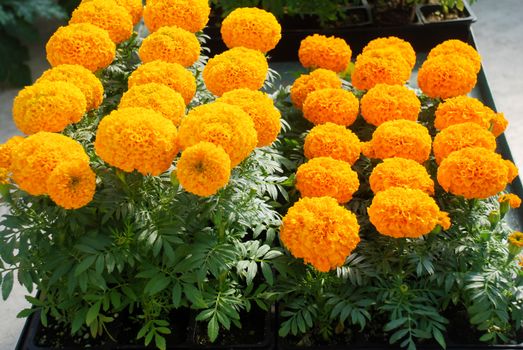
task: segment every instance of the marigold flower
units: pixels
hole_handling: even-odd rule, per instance
[[[388,158],[374,168],[369,178],[371,189],[374,193],[377,193],[392,187],[400,187],[405,188],[418,189],[430,195],[434,195],[434,183],[425,168],[414,160],[401,158]]]
[[[220,189],[227,185],[231,171],[231,164],[229,156],[222,147],[209,142],[200,142],[185,149],[177,163],[176,174],[180,183],[185,190],[196,195],[204,197],[213,195]]]
[[[300,62],[304,68],[324,68],[338,73],[346,70],[351,60],[352,53],[351,49],[344,39],[335,37],[333,36],[329,37],[317,34],[313,34],[308,36],[301,41],[298,53]]]
[[[24,139],[23,137],[19,136],[14,136],[9,139],[3,144],[0,144],[0,168],[8,168],[11,166],[11,162],[13,149],[21,143]]]
[[[153,110],[137,107],[123,108],[112,112],[100,121],[96,135],[95,152],[107,163],[129,173],[135,170],[144,175],[150,174],[156,176],[167,170],[178,152],[177,131],[172,122]]]
[[[422,190],[396,187],[392,187],[377,193],[367,211],[371,222],[379,233],[396,238],[417,238],[429,233],[439,224],[445,229],[450,228],[450,221],[447,213],[441,212],[434,199]]]
[[[222,22],[221,31],[222,39],[228,48],[239,47],[244,47],[260,51],[265,53],[275,48],[281,37],[281,27],[276,18],[272,13],[256,8],[237,8],[230,13]]]
[[[449,98],[467,94],[476,86],[477,76],[475,71],[468,59],[457,54],[448,54],[434,57],[425,61],[422,65],[418,72],[418,86],[426,95],[432,98]]]
[[[45,132],[39,132],[26,138],[17,146],[13,150],[11,154],[11,166],[12,178],[18,185],[23,190],[34,196],[47,194],[47,181],[51,173],[59,163],[74,160],[79,160],[88,163],[89,159],[82,146],[76,141],[71,138],[60,134]]]
[[[495,195],[504,189],[508,183],[512,181],[515,176],[512,162],[503,160],[500,155],[490,150],[480,147],[467,147],[452,153],[442,161],[438,169],[437,177],[438,181],[445,191],[470,199],[474,198],[483,199]]]
[[[192,99],[196,91],[196,82],[194,77],[191,72],[179,64],[166,62],[157,60],[139,66],[130,76],[128,80],[128,87],[131,88],[134,86],[150,83],[157,83],[165,85],[178,92],[183,96],[186,105],[188,105]]]
[[[138,23],[140,20],[142,16],[143,7],[142,0],[103,0],[106,1],[111,1],[116,3],[116,4],[125,8],[132,18],[132,21],[134,25]],[[87,2],[91,2],[95,0],[82,0],[82,4]]]
[[[168,87],[168,86],[156,83],[148,83],[146,84],[134,86],[124,93],[120,101],[119,108],[136,107],[141,107],[151,109],[159,113],[166,118],[173,122],[174,126],[179,126],[181,120],[185,114],[185,103],[181,94]]]
[[[198,60],[201,49],[199,41],[195,34],[178,27],[170,26],[172,27],[162,27],[144,39],[139,50],[140,59],[145,63],[157,60],[161,60],[167,62],[180,64],[185,67],[191,66]]]
[[[518,231],[513,231],[508,237],[509,243],[519,248],[523,248],[523,233]]]
[[[320,68],[315,70],[309,74],[302,74],[293,84],[290,91],[290,97],[292,102],[296,108],[301,109],[308,94],[314,91],[327,88],[342,88],[342,80],[332,71]]]
[[[452,152],[468,147],[482,147],[495,152],[496,146],[496,139],[494,135],[486,129],[475,123],[471,122],[452,125],[444,129],[435,136],[433,143],[433,151],[438,164]]]
[[[272,99],[265,93],[258,91],[254,91],[247,89],[237,89],[225,93],[215,101],[234,105],[239,107],[250,116],[254,123],[258,140],[257,147],[269,146],[275,141],[281,129],[280,112],[275,107]]]
[[[33,134],[40,131],[60,132],[66,128],[69,124],[79,122],[86,111],[86,100],[82,91],[73,84],[61,81],[55,81],[47,82],[45,81],[25,88],[19,92],[13,103],[13,118],[16,125],[20,130],[26,134]]]
[[[466,122],[472,122],[477,124],[488,130],[490,126],[490,121],[494,113],[491,109],[485,106],[478,99],[466,96],[458,96],[456,97],[447,99],[443,103],[439,104],[435,114],[434,124],[437,129],[442,130],[452,125],[459,124]]]
[[[353,213],[338,204],[335,199],[328,197],[315,197],[311,198],[302,198],[291,207],[283,219],[280,231],[280,239],[295,258],[303,258],[304,262],[313,265],[318,271],[325,272],[343,265],[346,259],[356,247],[360,240],[358,233],[359,227],[356,217]]]
[[[439,44],[430,51],[427,58],[430,59],[439,56],[443,56],[451,54],[457,54],[469,60],[476,74],[479,73],[481,66],[481,58],[479,54],[473,47],[466,43],[462,41],[454,39],[450,39],[452,40],[447,40]]]
[[[87,109],[88,111],[99,107],[103,100],[104,94],[103,86],[99,79],[90,71],[84,67],[79,65],[75,65],[63,64],[45,71],[40,78],[36,80],[35,84],[46,81],[62,81],[71,83],[80,89],[84,95],[87,103]]]
[[[0,185],[4,185],[9,184],[9,178],[10,178],[8,169],[1,167],[0,168]]]
[[[392,48],[377,49],[371,50],[357,56],[353,72],[351,76],[353,86],[358,89],[363,90],[367,90],[373,87],[377,84],[382,83],[390,85],[403,85],[408,81],[411,74],[411,69],[409,64],[403,57],[399,49],[391,47]]]
[[[256,130],[253,122],[249,115],[239,107],[221,102],[216,102],[199,106],[192,109],[182,121],[179,131],[179,141],[183,150],[202,141],[206,141],[221,146],[229,156],[231,161],[231,167],[235,167],[243,160],[249,156],[256,146],[257,142]]]
[[[144,20],[146,25],[151,32],[154,32],[161,27],[168,26],[176,26],[194,33],[202,30],[206,25],[208,21],[210,12],[210,7],[207,0],[148,0],[143,13]]]
[[[244,88],[252,90],[257,90],[263,87],[268,71],[268,65],[266,57],[259,51],[254,50],[242,47],[235,47],[215,56],[209,60],[203,71],[203,79],[208,90],[216,96],[220,96],[225,92],[237,89]]]
[[[98,70],[109,66],[114,59],[116,51],[115,45],[111,40],[107,31],[106,31],[86,22],[81,24],[72,24],[64,27],[60,27],[51,37],[46,45],[47,58],[52,67],[64,64],[78,64],[94,72]]]
[[[359,100],[349,91],[338,88],[327,88],[314,91],[308,94],[303,104],[303,116],[315,125],[322,124],[329,122],[345,126],[349,126],[353,124],[357,117],[359,112]]]
[[[364,54],[367,52],[378,49],[395,48],[400,52],[402,56],[408,64],[411,70],[415,66],[416,60],[416,54],[413,48],[410,43],[397,37],[391,36],[387,37],[377,38],[372,40],[363,48],[362,53]]]
[[[370,158],[377,158],[381,159],[397,157],[415,160],[419,163],[423,163],[429,158],[432,140],[426,127],[413,121],[407,120],[395,120],[386,122],[377,127],[373,134],[371,141],[364,144],[362,148],[363,154]]]
[[[514,194],[504,194],[499,197],[498,198],[499,203],[503,203],[508,202],[511,208],[519,208],[521,204],[522,201],[520,197]]]
[[[496,137],[500,135],[505,131],[508,126],[508,120],[505,118],[503,113],[494,113],[492,116],[490,121],[492,130],[491,131]]]
[[[398,85],[376,84],[373,88],[369,89],[367,93],[361,98],[361,113],[364,119],[369,123],[373,125],[378,126],[387,121],[402,119],[416,121],[421,108],[421,103],[414,91],[404,86]]]
[[[347,162],[352,165],[359,159],[361,151],[361,143],[358,137],[350,130],[342,126],[332,123],[327,123],[313,127],[305,138],[304,147],[304,154],[309,159],[320,157],[329,157]]]
[[[96,187],[96,175],[91,169],[88,162],[80,160],[73,160],[59,163],[50,174],[47,180],[47,190],[50,197],[56,204],[66,209],[78,209],[88,204],[93,198]]]

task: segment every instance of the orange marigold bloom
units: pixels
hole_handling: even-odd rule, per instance
[[[377,127],[373,134],[371,141],[364,144],[362,150],[363,154],[370,158],[377,158],[381,159],[397,157],[415,160],[419,163],[425,162],[429,157],[431,150],[431,144],[432,140],[426,127],[413,121],[407,120],[395,120],[386,122]]]
[[[13,118],[16,125],[20,130],[26,134],[33,134],[40,131],[59,132],[63,131],[68,124],[79,122],[86,111],[86,100],[82,91],[73,84],[61,81],[45,81],[25,88],[19,92],[13,103]]]
[[[179,126],[181,120],[185,114],[185,103],[181,94],[168,87],[168,86],[156,83],[148,83],[146,84],[134,86],[124,93],[120,101],[119,108],[136,107],[141,107],[151,109],[159,113],[166,118],[172,121],[175,126]]]
[[[88,111],[99,107],[103,100],[104,94],[103,86],[99,79],[90,71],[84,67],[79,65],[75,65],[63,64],[65,65],[60,65],[45,71],[39,79],[34,84],[46,81],[62,81],[71,83],[80,89],[84,95],[87,103],[87,109]]]
[[[8,168],[11,166],[11,162],[13,149],[21,143],[24,139],[23,137],[19,136],[14,136],[9,139],[3,144],[0,144],[0,168]]]
[[[142,0],[103,0],[105,1],[109,1],[114,2],[118,5],[124,7],[129,14],[131,15],[133,24],[137,24],[140,20],[142,16],[143,7],[142,2]],[[91,2],[95,0],[82,0],[82,4],[87,2]]]
[[[336,199],[338,203],[343,204],[351,200],[353,194],[359,189],[359,182],[357,173],[353,171],[348,163],[328,157],[318,157],[312,159],[298,167],[296,174],[296,187],[300,192],[303,197],[322,197],[327,196]]]
[[[204,197],[213,195],[220,189],[227,185],[231,171],[231,163],[228,154],[224,151],[222,147],[209,142],[200,142],[185,149],[177,163],[176,174],[179,181],[183,188],[189,192]]]
[[[496,137],[500,135],[505,131],[508,126],[508,120],[505,118],[503,113],[494,113],[490,121],[492,130],[491,131]]]
[[[426,95],[432,98],[447,98],[465,95],[471,91],[476,84],[477,79],[477,75],[469,60],[457,54],[437,56],[426,60],[422,65],[418,72],[418,86]]]
[[[523,233],[518,231],[513,231],[508,237],[508,239],[509,243],[519,248],[523,248]]]
[[[52,67],[64,64],[78,64],[94,72],[100,69],[105,68],[111,64],[115,57],[116,49],[115,45],[111,40],[107,31],[106,31],[86,22],[81,24],[72,24],[64,27],[60,27],[51,37],[46,45],[47,58]]]
[[[221,31],[222,39],[228,48],[238,47],[240,46],[260,51],[265,53],[275,48],[281,38],[281,27],[276,18],[272,13],[256,8],[237,8],[230,13],[222,22]]]
[[[196,81],[191,72],[179,64],[166,62],[157,60],[139,66],[130,76],[128,82],[128,87],[131,88],[134,86],[149,83],[157,83],[165,85],[178,92],[182,95],[187,106],[189,104],[196,92]]]
[[[206,141],[221,146],[229,156],[231,161],[231,166],[234,167],[250,155],[256,146],[257,142],[256,130],[253,122],[249,115],[239,107],[221,102],[216,102],[199,106],[192,109],[182,121],[179,131],[179,141],[183,150],[202,141]]]
[[[283,219],[280,231],[280,239],[295,258],[303,258],[305,263],[310,263],[317,271],[325,272],[343,265],[346,259],[352,252],[360,241],[359,234],[359,226],[356,215],[338,204],[335,199],[328,197],[315,197],[311,198],[302,198],[291,207]]]
[[[452,152],[468,147],[482,147],[495,152],[496,146],[496,139],[494,135],[486,129],[473,122],[464,123],[452,125],[444,129],[435,136],[433,143],[433,151],[438,164]]]
[[[244,88],[252,90],[257,90],[263,87],[268,71],[268,65],[266,57],[259,51],[241,47],[235,47],[215,56],[209,60],[203,71],[203,79],[208,90],[216,96],[220,96],[225,92],[237,89]]]
[[[352,165],[359,159],[361,151],[361,143],[358,137],[350,130],[342,126],[332,123],[327,123],[313,127],[305,138],[304,147],[304,154],[309,159],[320,157],[329,157],[347,162]]]
[[[195,34],[178,27],[170,26],[172,27],[162,27],[157,31],[153,33],[144,39],[139,50],[140,59],[145,63],[157,60],[173,63],[178,63],[185,67],[191,66],[198,60],[201,49],[199,41]]]
[[[439,224],[445,229],[450,228],[450,221],[446,212],[441,212],[434,199],[421,190],[415,189],[395,187],[378,192],[373,199],[371,204],[367,211],[371,222],[379,233],[396,238],[417,238],[429,233]]]
[[[210,7],[207,0],[148,0],[143,13],[144,21],[149,30],[153,32],[164,26],[176,26],[194,33],[202,30],[206,25],[208,21],[210,12]]]
[[[481,147],[469,147],[453,152],[446,158],[441,163],[438,169],[437,177],[438,181],[444,190],[453,194],[462,196],[468,199],[476,198],[483,199],[495,195],[504,189],[508,183],[512,181],[515,176],[512,162],[503,160],[499,154]]]
[[[225,93],[215,101],[234,105],[239,107],[250,116],[254,123],[258,140],[257,147],[269,146],[275,141],[281,129],[280,112],[275,107],[272,99],[265,93],[258,91],[254,91],[247,89],[237,89]]]
[[[305,68],[324,68],[338,73],[346,70],[351,60],[352,53],[351,49],[344,39],[335,37],[329,37],[317,34],[313,34],[308,36],[301,41],[298,53],[300,62]]]
[[[476,74],[479,73],[481,66],[481,57],[477,51],[473,47],[466,43],[462,41],[454,39],[450,39],[452,40],[447,40],[439,44],[430,51],[427,58],[430,59],[439,56],[443,56],[451,54],[457,54],[469,60]]]
[[[314,91],[308,94],[303,104],[303,113],[304,117],[315,125],[322,124],[329,122],[345,126],[349,126],[353,124],[358,115],[359,109],[359,100],[349,91],[338,88],[327,88]]]
[[[376,84],[373,88],[369,89],[367,93],[361,98],[361,113],[364,119],[369,123],[373,125],[378,126],[387,121],[402,119],[416,121],[421,109],[421,103],[414,91],[404,86],[398,85]]]
[[[4,185],[9,184],[10,174],[7,168],[0,167],[0,185]]]
[[[96,134],[95,151],[106,163],[128,172],[137,171],[144,175],[150,174],[156,176],[167,170],[178,152],[177,133],[176,127],[159,113],[152,110],[138,107],[120,109],[112,112],[101,121]]]
[[[47,190],[50,197],[56,204],[66,209],[78,209],[88,204],[93,198],[96,187],[96,175],[91,169],[88,162],[81,160],[72,160],[59,163],[50,174],[47,180]]]
[[[334,72],[329,70],[320,68],[315,70],[309,74],[302,74],[293,84],[290,91],[290,97],[292,102],[296,108],[301,109],[308,94],[314,91],[327,88],[342,88],[342,81]]]
[[[355,63],[354,70],[351,76],[353,86],[358,89],[363,90],[367,90],[373,87],[377,84],[382,83],[392,85],[403,85],[408,81],[411,74],[411,68],[398,49],[394,48],[373,49],[363,54],[358,55]]]
[[[520,197],[514,194],[502,194],[498,199],[499,202],[501,203],[508,202],[511,208],[519,208],[521,204],[522,201]]]
[[[60,134],[45,132],[39,132],[26,138],[17,146],[13,150],[11,156],[12,161],[10,169],[12,173],[12,178],[18,185],[23,190],[32,195],[41,195],[47,193],[47,181],[51,173],[59,163],[74,160],[79,160],[88,163],[89,159],[82,146],[76,141],[71,138]]]
[[[408,64],[411,70],[415,66],[416,60],[416,54],[413,48],[410,43],[397,37],[391,36],[387,37],[377,38],[372,40],[363,48],[362,53],[364,54],[367,52],[378,49],[395,48],[400,52],[402,56]]]
[[[374,193],[377,193],[392,187],[397,187],[418,189],[430,195],[434,195],[434,183],[425,168],[414,160],[401,158],[388,158],[374,168],[369,178],[371,189]]]

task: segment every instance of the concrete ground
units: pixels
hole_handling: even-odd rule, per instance
[[[483,67],[487,75],[488,81],[497,106],[498,111],[504,112],[510,123],[506,136],[514,158],[519,168],[523,170],[523,138],[517,136],[523,134],[523,73],[523,65],[518,63],[523,55],[523,46],[521,42],[523,35],[523,8],[520,0],[504,0],[500,1],[486,0],[478,0],[472,7],[477,16],[478,20],[473,26],[478,48],[483,60]],[[0,350],[9,350],[14,348],[25,320],[16,319],[16,314],[28,304],[23,297],[25,291],[16,284],[11,296],[7,302],[0,301]],[[0,90],[0,143],[4,142],[11,136],[19,133],[11,120],[12,101],[18,91],[14,89]],[[45,39],[31,47],[31,63],[33,78],[37,78],[47,67],[45,56]],[[42,32],[42,39],[47,38],[56,28],[48,28]],[[6,212],[0,207],[0,216]]]

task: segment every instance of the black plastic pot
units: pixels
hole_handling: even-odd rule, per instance
[[[464,0],[464,9],[460,17],[452,19],[448,19],[441,21],[431,21],[428,16],[431,14],[438,12],[442,13],[443,9],[441,5],[435,4],[431,4],[417,5],[416,9],[418,17],[422,23],[432,25],[445,25],[448,23],[457,23],[455,22],[469,23],[476,22],[477,18],[470,7],[468,3]]]

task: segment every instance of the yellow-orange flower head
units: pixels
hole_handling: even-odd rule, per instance
[[[10,180],[10,173],[7,168],[0,167],[0,185],[4,185],[9,184]]]
[[[503,203],[508,202],[511,208],[519,208],[521,205],[522,201],[520,197],[514,194],[502,194],[498,199],[499,203]]]
[[[119,108],[136,107],[141,107],[151,109],[159,113],[163,116],[171,121],[175,126],[179,126],[181,120],[185,114],[185,103],[182,95],[165,85],[156,83],[148,83],[146,84],[134,86],[124,93],[120,101]]]
[[[362,53],[365,53],[374,50],[378,49],[395,48],[400,52],[402,56],[408,64],[411,70],[415,66],[416,60],[416,54],[413,48],[410,43],[397,37],[391,36],[387,37],[377,38],[372,40],[363,48]]]
[[[418,189],[430,195],[434,195],[434,183],[425,168],[414,160],[394,157],[386,159],[374,168],[369,178],[371,189],[375,194],[392,187],[397,187]]]
[[[235,167],[243,160],[249,156],[256,146],[257,142],[256,130],[253,122],[249,115],[239,107],[221,102],[216,102],[200,106],[193,108],[182,121],[179,131],[179,141],[183,150],[202,141],[206,141],[222,147],[229,156],[231,161],[231,167]]]
[[[16,125],[20,130],[26,134],[33,134],[40,131],[59,132],[63,131],[69,124],[79,122],[86,111],[86,100],[82,91],[73,84],[61,81],[45,81],[25,88],[19,92],[13,103],[13,118]]]
[[[393,47],[388,48],[371,50],[359,55],[356,60],[353,72],[351,76],[353,86],[358,89],[363,90],[367,90],[380,83],[392,85],[404,85],[409,79],[411,72],[411,68],[398,49]]]
[[[421,103],[414,91],[404,86],[398,85],[376,84],[373,88],[369,89],[367,93],[361,98],[361,113],[364,119],[369,123],[373,125],[378,126],[387,121],[402,119],[416,121],[421,109]]]
[[[379,233],[396,238],[417,238],[429,233],[439,224],[446,230],[451,226],[446,212],[441,212],[434,199],[421,190],[397,187],[393,187],[388,189],[378,192],[373,199],[371,204],[367,211],[371,222]]]
[[[413,121],[407,120],[395,120],[382,123],[374,132],[371,141],[364,144],[362,150],[363,154],[370,158],[376,158],[383,159],[397,157],[415,160],[416,162],[421,163],[425,162],[429,157],[431,149],[431,144],[432,140],[426,127]]]
[[[515,246],[519,248],[523,248],[523,233],[518,231],[514,231],[508,236],[508,240],[510,244]]]
[[[177,26],[193,33],[200,31],[205,27],[208,21],[210,12],[210,7],[207,0],[148,0],[143,13],[144,20],[146,25],[151,32],[154,32],[161,27],[168,26]]]
[[[439,164],[452,152],[468,147],[482,147],[495,152],[496,146],[496,140],[494,135],[486,129],[475,123],[471,122],[466,122],[464,123],[452,125],[439,132],[434,139],[433,144],[433,150],[436,161]]]
[[[93,198],[96,187],[96,175],[91,169],[88,162],[81,160],[63,161],[57,165],[51,173],[47,180],[47,190],[50,197],[56,204],[66,209],[78,209],[88,204]]]
[[[300,62],[305,68],[324,68],[338,73],[346,70],[351,60],[352,53],[351,49],[344,39],[335,37],[329,37],[317,34],[314,34],[307,37],[301,41],[298,53]]]
[[[163,84],[180,93],[183,97],[186,105],[188,105],[192,99],[196,91],[196,81],[191,72],[179,64],[166,62],[158,60],[141,65],[130,76],[128,82],[128,87],[131,88],[134,86],[149,83],[156,83]]]
[[[105,162],[127,172],[137,171],[144,175],[150,174],[156,176],[167,170],[178,152],[177,131],[172,122],[153,110],[137,107],[119,109],[112,112],[101,121],[96,134],[95,151]]]
[[[250,116],[254,123],[258,140],[257,147],[269,146],[275,141],[281,129],[280,112],[275,107],[272,99],[265,93],[258,91],[254,91],[247,89],[237,89],[225,93],[215,101],[234,105],[239,107]]]
[[[481,66],[481,58],[479,54],[473,47],[466,43],[462,41],[454,39],[450,39],[439,44],[430,51],[427,58],[430,59],[439,56],[443,56],[451,54],[457,54],[463,57],[468,59],[473,67],[476,74],[479,73]]]
[[[313,127],[305,138],[304,147],[304,154],[309,159],[320,157],[329,157],[347,162],[352,165],[359,159],[361,151],[361,143],[356,134],[342,126],[330,122]]]
[[[46,46],[47,58],[52,67],[64,64],[78,64],[94,72],[100,69],[105,68],[111,64],[115,57],[116,47],[106,31],[88,23],[72,24],[64,27],[60,27],[50,38]]]
[[[228,48],[239,47],[244,47],[260,51],[265,53],[275,48],[281,38],[281,27],[276,18],[272,13],[256,8],[237,8],[230,13],[222,22],[221,31],[222,39]]]
[[[235,47],[215,56],[209,60],[203,71],[203,79],[208,90],[216,96],[220,96],[225,92],[237,89],[244,88],[252,90],[257,90],[263,87],[268,71],[268,65],[266,57],[259,51],[242,47]]]
[[[494,113],[491,120],[492,128],[491,132],[496,136],[496,137],[500,135],[505,131],[508,126],[508,120],[505,118],[503,113]]]
[[[477,81],[477,75],[473,67],[468,59],[458,54],[450,54],[446,55],[436,56],[424,62],[418,72],[418,86],[426,95],[432,98],[449,98],[467,94],[473,89]]]
[[[23,190],[34,196],[47,194],[47,180],[56,166],[62,162],[78,160],[88,163],[89,159],[82,146],[76,141],[71,138],[60,134],[45,132],[40,132],[26,138],[17,146],[13,150],[11,154],[11,164],[12,178],[18,185]]]
[[[327,196],[336,199],[338,203],[343,204],[351,200],[353,195],[359,189],[359,182],[357,173],[351,169],[350,163],[328,157],[316,157],[298,167],[296,175],[296,187],[300,192],[303,197],[322,197]]]
[[[4,168],[8,169],[11,165],[12,153],[14,148],[20,144],[24,139],[23,137],[19,136],[14,136],[9,139],[3,144],[0,144],[0,168]]]
[[[355,215],[338,204],[335,199],[328,197],[315,197],[311,198],[302,198],[291,207],[283,219],[280,231],[280,239],[295,258],[303,258],[305,263],[310,263],[317,271],[326,272],[343,265],[346,259],[356,247],[360,240],[359,235],[359,226]]]
[[[131,14],[133,24],[137,24],[140,20],[142,16],[143,7],[142,2],[142,0],[103,0],[105,1],[109,1],[114,2],[118,5],[124,7],[129,14],[130,16]],[[95,0],[82,0],[82,4],[87,2],[91,2]]]
[[[181,185],[186,191],[202,197],[207,197],[213,195],[220,189],[227,185],[231,171],[231,163],[228,154],[224,151],[222,147],[209,142],[200,142],[185,149],[177,163],[176,174]]]
[[[306,119],[316,125],[323,124],[327,122],[331,122],[339,125],[348,126],[352,125],[358,116],[359,110],[359,100],[349,91],[338,88],[327,88],[314,91],[308,94],[303,104],[303,114]]]
[[[161,60],[167,62],[180,64],[185,67],[191,66],[198,60],[201,49],[200,44],[195,34],[178,27],[172,26],[170,27],[162,27],[157,31],[153,33],[144,39],[139,50],[140,59],[145,63],[157,60]]]
[[[315,70],[309,74],[302,74],[293,84],[290,91],[290,97],[293,104],[296,108],[301,109],[308,94],[314,91],[327,88],[342,88],[342,81],[334,72],[329,70],[320,68]]]
[[[104,94],[103,86],[98,78],[90,71],[84,67],[79,65],[73,65],[63,64],[65,65],[60,65],[45,71],[39,79],[35,83],[35,84],[46,81],[62,81],[71,83],[80,89],[84,95],[87,103],[87,109],[88,111],[99,107],[103,100]]]
[[[438,169],[437,178],[439,183],[444,190],[453,194],[462,196],[468,199],[476,198],[481,199],[487,198],[495,195],[501,191],[518,175],[512,162],[502,159],[500,155],[490,150],[480,147],[469,147],[451,153],[449,156],[442,161]]]

